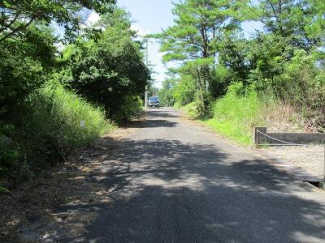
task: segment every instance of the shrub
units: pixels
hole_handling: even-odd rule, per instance
[[[102,31],[89,30],[85,32],[83,36],[79,38],[74,46],[63,51],[63,56],[62,63],[66,63],[59,76],[60,81],[72,90],[94,104],[104,107],[108,117],[118,122],[127,120],[134,112],[133,108],[138,105],[137,97],[142,95],[149,78],[149,71],[143,61],[143,56],[140,50],[140,43],[133,40],[133,32],[128,28],[131,24],[125,11],[116,8],[110,15],[103,16],[100,22]],[[113,16],[115,21],[110,21]]]
[[[174,104],[174,108],[178,109],[182,108],[182,106],[179,102],[175,102]]]
[[[241,83],[239,83],[229,86],[227,94],[222,98],[214,102],[212,106],[212,110],[213,118],[205,121],[215,129],[222,134],[234,139],[241,143],[246,144],[251,143],[251,134],[253,127],[259,125],[263,125],[264,122],[261,116],[261,111],[263,107],[263,102],[258,98],[257,93],[253,87],[246,88],[244,89]]]
[[[119,110],[115,112],[115,114],[111,116],[112,120],[113,120],[119,124],[124,123],[131,120],[132,118],[136,117],[140,114],[143,109],[143,102],[140,97],[136,96],[128,95],[130,96],[125,96],[123,100],[121,101]]]
[[[105,119],[105,114],[103,110],[88,103],[86,101],[70,91],[66,90],[62,85],[55,83],[49,83],[31,98],[32,101],[30,106],[32,111],[27,117],[28,121],[24,121],[31,127],[28,128],[33,129],[37,127],[42,129],[41,134],[47,134],[52,137],[57,137],[64,147],[76,147],[84,145],[88,143],[99,136],[109,128],[108,123]]]
[[[286,66],[285,72],[277,78],[279,85],[277,92],[278,92],[280,98],[286,102],[291,104],[298,110],[303,113],[306,118],[314,121],[313,124],[319,131],[324,132],[325,112],[324,114],[325,86],[325,74],[324,69],[320,68],[315,65],[316,61],[315,57],[313,55],[309,55],[303,50],[295,51],[295,55],[290,62],[286,63],[285,68]]]
[[[193,102],[191,103],[190,103],[186,105],[182,108],[187,114],[190,118],[194,119],[198,117],[199,115],[198,106],[197,102]]]
[[[19,155],[17,145],[16,147],[12,140],[12,139],[8,137],[13,134],[13,131],[15,127],[11,125],[5,125],[1,123],[0,124],[0,178],[9,175],[11,175],[11,170],[9,169],[17,164]]]
[[[20,182],[38,175],[52,165],[65,159],[73,149],[91,142],[113,126],[105,118],[105,114],[101,108],[95,107],[79,97],[70,91],[65,90],[63,86],[54,82],[49,82],[42,88],[28,97],[28,103],[25,108],[25,112],[22,116],[20,124],[13,129],[6,130],[2,128],[2,138],[0,145],[5,148],[0,154],[0,169],[3,173],[0,176],[6,176],[10,178],[13,186]]]

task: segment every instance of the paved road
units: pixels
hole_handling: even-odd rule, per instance
[[[230,145],[205,129],[181,118],[179,112],[166,108],[148,110],[148,120],[139,130],[122,141],[115,154],[109,157],[108,161],[116,161],[115,166],[102,168],[105,178],[103,182],[109,191],[114,202],[110,207],[102,208],[99,204],[100,216],[87,227],[88,234],[82,240],[89,242],[213,242],[325,242],[325,194],[278,171],[245,149]]]

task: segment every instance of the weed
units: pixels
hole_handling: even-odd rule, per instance
[[[59,162],[64,161],[73,149],[88,144],[108,130],[114,127],[105,117],[103,109],[94,106],[70,91],[65,90],[63,86],[54,82],[49,82],[42,88],[38,90],[29,96],[29,101],[25,108],[25,111],[21,117],[20,125],[15,127],[14,131],[10,133],[3,129],[3,138],[0,143],[3,148],[7,148],[0,155],[0,159],[1,176],[11,178],[11,185],[14,186],[25,180],[32,178],[40,174],[51,166]]]
[[[241,143],[246,145],[251,144],[252,140],[252,131],[254,126],[260,125],[264,125],[264,120],[261,116],[261,111],[264,105],[265,104],[259,100],[257,94],[253,88],[245,91],[243,95],[238,93],[241,93],[242,85],[240,84],[236,84],[229,87],[228,93],[222,98],[217,100],[212,106],[212,110],[213,118],[202,121],[207,124],[220,133]]]
[[[0,186],[0,194],[7,194],[11,192],[6,188],[1,186]]]
[[[197,103],[195,102],[193,102],[188,104],[181,108],[187,113],[187,115],[192,119],[194,119],[198,117],[199,116],[198,107]]]

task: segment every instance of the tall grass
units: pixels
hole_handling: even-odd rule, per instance
[[[52,84],[47,85],[31,98],[33,100],[31,117],[28,116],[29,121],[26,121],[33,127],[37,126],[42,129],[41,134],[47,134],[53,136],[55,132],[55,137],[60,137],[61,141],[65,146],[72,147],[76,147],[84,145],[90,142],[112,127],[112,125],[105,118],[105,114],[103,109],[94,106],[90,104],[85,100],[70,91],[67,90],[59,84]]]
[[[6,138],[7,143],[1,146],[7,150],[0,153],[0,177],[7,177],[11,179],[11,186],[14,186],[25,180],[32,178],[40,174],[52,165],[62,161],[76,148],[85,145],[89,143],[107,131],[113,129],[114,125],[105,119],[105,112],[100,108],[94,106],[70,91],[66,90],[62,85],[54,82],[49,82],[42,88],[30,96],[26,106],[21,116],[21,121],[12,128],[10,132],[0,131],[0,137]]]
[[[219,133],[246,145],[251,144],[252,140],[252,131],[254,126],[258,126],[265,125],[265,118],[262,116],[267,102],[259,99],[257,92],[253,88],[247,89],[243,92],[241,84],[236,84],[229,87],[227,94],[222,98],[214,102],[212,106],[212,110],[213,118],[202,120],[207,124],[217,131]]]
[[[197,102],[192,102],[182,107],[181,109],[185,111],[188,116],[192,119],[194,119],[198,117],[199,115]]]
[[[267,126],[269,131],[278,132],[303,132],[305,120],[303,116],[296,111],[292,105],[280,102],[270,94],[258,95],[254,88],[255,87],[244,88],[240,83],[229,86],[227,94],[213,103],[211,112],[213,117],[209,119],[201,119],[204,123],[212,127],[215,131],[244,145],[251,145],[253,141],[253,137],[252,135],[254,126]]]

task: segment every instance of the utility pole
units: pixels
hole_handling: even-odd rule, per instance
[[[149,58],[148,54],[149,48],[149,41],[147,37],[146,40],[146,65],[148,68],[149,62]],[[149,108],[148,107],[148,87],[146,84],[145,89],[145,109]]]

